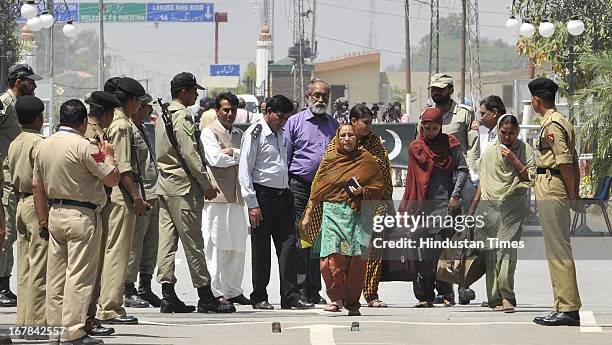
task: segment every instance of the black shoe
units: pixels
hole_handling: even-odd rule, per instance
[[[196,310],[195,306],[187,305],[182,301],[178,297],[175,292],[174,288],[174,284],[168,283],[162,283],[162,293],[163,299],[161,300],[160,311],[162,313],[190,313]]]
[[[553,317],[556,313],[557,312],[553,311],[548,314],[549,315],[543,316],[535,317],[533,321],[537,323],[537,321],[541,321],[547,318],[549,318]]]
[[[326,300],[318,294],[311,296],[306,298],[306,302],[314,304],[327,304]]]
[[[293,302],[294,303],[281,305],[281,309],[309,309],[314,308],[314,304],[310,303],[307,302],[301,299],[298,299]]]
[[[136,317],[132,316],[124,315],[122,315],[117,317],[105,320],[102,320],[102,323],[113,324],[133,325],[137,325],[138,324],[138,320]]]
[[[140,308],[147,308],[151,305],[147,301],[143,300],[140,296],[136,295],[132,295],[128,298],[126,295],[124,298],[124,303],[125,307]]]
[[[9,297],[3,292],[0,291],[0,307],[16,307],[17,305],[17,300]]]
[[[211,290],[210,286],[205,286],[197,289],[198,293],[199,299],[197,307],[197,312],[200,313],[214,312],[215,313],[232,313],[236,311],[236,309],[233,305],[229,304],[222,304],[213,294]]]
[[[262,301],[252,305],[253,309],[269,310],[273,310],[274,308],[275,307],[268,302],[266,301]]]
[[[476,298],[474,290],[473,290],[469,288],[459,288],[458,290],[459,304],[463,305],[467,305],[471,303],[470,302]]]
[[[68,341],[63,341],[59,344],[66,345],[89,345],[104,344],[103,340],[98,338],[93,338],[87,335],[86,335],[82,337],[74,340]]]
[[[228,301],[235,304],[246,305],[252,305],[251,300],[247,298],[242,294],[239,294],[241,295],[228,299]]]
[[[151,289],[151,285],[152,275],[144,274],[140,273],[139,286],[137,293],[140,298],[148,302],[152,307],[159,308],[161,305],[161,300]]]
[[[443,295],[436,295],[436,297],[434,299],[433,304],[443,304],[444,302],[445,296]]]
[[[111,327],[103,327],[99,319],[93,318],[88,318],[86,321],[85,331],[86,331],[88,335],[93,336],[109,336],[115,333],[115,329]]]
[[[559,312],[551,313],[545,317],[536,317],[533,321],[537,324],[547,326],[580,326],[580,317],[578,311],[574,311],[572,312]]]

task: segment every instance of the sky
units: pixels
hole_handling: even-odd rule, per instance
[[[197,75],[207,73],[214,56],[214,23],[106,23],[105,29],[106,55],[112,55],[113,73],[130,75],[138,79],[148,78],[154,86],[169,81],[172,75],[186,70]],[[404,54],[404,0],[375,0],[373,11],[371,7],[371,0],[316,0],[316,31],[318,43],[319,59],[327,59],[353,52],[375,49],[381,50],[381,69],[400,62]],[[255,61],[255,47],[261,25],[259,11],[262,0],[217,0],[215,4],[215,11],[228,11],[228,22],[220,24],[219,64],[240,64],[243,71],[249,62]],[[512,45],[517,40],[503,25],[509,15],[510,0],[480,0],[480,36],[503,40]],[[274,59],[285,57],[288,49],[292,44],[292,17],[294,0],[275,0],[274,37]],[[429,4],[418,3],[424,0],[411,0],[410,15],[411,19],[410,32],[411,46],[415,46],[422,37],[429,32]],[[450,12],[460,13],[462,0],[440,0],[441,17]],[[90,29],[98,31],[98,24],[77,23],[79,30]],[[104,2],[147,2],[140,0],[108,0]],[[158,0],[154,2],[206,2],[188,0],[168,1]],[[304,0],[306,9],[312,9],[312,0]],[[311,24],[306,22],[306,33],[310,38]],[[373,28],[373,41],[369,42],[370,28]]]

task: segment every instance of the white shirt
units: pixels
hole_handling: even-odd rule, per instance
[[[207,163],[214,167],[225,168],[238,164],[240,156],[240,148],[233,148],[233,156],[230,156],[221,152],[221,148],[214,133],[208,128],[204,128],[201,133],[201,142],[205,148],[204,152]],[[232,127],[231,131],[225,130],[225,134],[228,140],[231,141],[233,135],[238,133],[236,128]]]
[[[272,188],[283,189],[288,189],[288,174],[287,151],[283,136],[283,130],[279,129],[275,135],[263,118],[256,123],[252,124],[245,132],[242,139],[239,169],[239,180],[241,187],[241,192],[246,204],[249,209],[259,207],[255,191],[253,185],[254,183]],[[260,134],[252,134],[257,127]]]

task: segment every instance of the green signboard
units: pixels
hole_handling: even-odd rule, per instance
[[[104,13],[104,21],[113,22],[145,22],[147,19],[147,3],[109,3],[104,5],[105,8]],[[99,5],[96,3],[81,3],[79,7],[79,17],[78,21],[83,22],[97,22],[99,19]]]

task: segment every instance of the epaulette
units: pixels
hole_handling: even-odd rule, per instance
[[[261,124],[257,124],[251,133],[252,137],[255,138],[259,137],[260,134],[262,130],[262,126]]]

